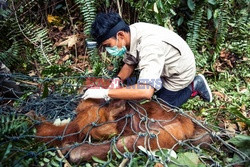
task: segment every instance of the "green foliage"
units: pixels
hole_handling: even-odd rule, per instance
[[[14,41],[9,49],[6,50],[2,52],[0,52],[0,61],[2,62],[8,67],[14,66],[14,65],[19,62],[18,61],[19,57],[18,57],[22,50],[23,44],[19,42]]]
[[[186,153],[182,153],[178,154],[178,158],[176,159],[171,159],[176,163],[172,163],[168,166],[171,167],[176,167],[182,165],[187,165],[188,163],[188,166],[193,167],[205,167],[206,165],[201,163],[197,154],[190,152],[184,152]]]
[[[76,93],[78,89],[82,86],[83,81],[85,78],[83,73],[82,76],[83,74],[82,78],[78,76],[80,75],[78,74],[74,74],[72,69],[68,67],[64,66],[57,65],[53,65],[45,68],[41,73],[41,84],[43,85],[42,96],[44,98],[48,96],[51,92],[70,93]]]
[[[0,151],[0,153],[1,165],[6,166],[13,166],[16,164],[20,164],[27,165],[32,162],[30,161],[35,161],[29,158],[28,157],[28,152],[31,151],[38,151],[34,149],[35,145],[35,140],[29,137],[23,137],[26,135],[30,135],[34,134],[34,130],[31,126],[32,122],[27,116],[13,114],[7,114],[1,113],[0,137],[1,146]],[[25,161],[24,157],[28,158]]]
[[[42,76],[51,78],[56,77],[69,76],[71,74],[72,70],[71,68],[63,66],[57,65],[51,65],[53,66],[49,66],[42,70],[44,71],[41,72]]]
[[[137,1],[127,0],[125,2],[129,3],[131,6],[135,8],[136,12],[138,12],[138,20],[140,21],[153,23],[167,27],[171,28],[172,26],[170,20],[176,13],[174,10],[174,8],[178,6],[180,2],[180,0],[172,0],[168,1],[160,0],[153,0],[147,1],[141,0]],[[140,12],[143,11],[145,12]]]
[[[232,143],[233,145],[237,146],[237,148],[249,157],[250,157],[250,137],[245,135],[236,135],[235,137],[230,139],[228,142]],[[227,160],[232,162],[235,163],[239,162],[243,159],[236,153],[235,152],[233,157],[234,158]],[[249,166],[250,164],[249,162],[245,164],[245,166]]]
[[[33,55],[32,56],[33,59],[37,60],[43,65],[50,65],[56,62],[59,58],[56,54],[53,49],[51,40],[48,37],[48,33],[47,29],[30,23],[26,23],[24,28],[19,28],[18,34],[15,35],[18,35],[23,34],[29,42],[29,44],[33,44],[35,51]],[[18,28],[16,27],[15,27],[16,29]]]
[[[250,86],[249,85],[249,60],[250,50],[249,39],[250,33],[249,12],[249,0],[216,0],[208,0],[204,1],[190,0],[151,0],[147,1],[143,0],[134,1],[130,0],[125,0],[123,14],[124,18],[130,18],[129,22],[142,21],[154,23],[173,29],[185,38],[195,55],[198,68],[198,71],[209,71],[211,76],[208,81],[213,91],[222,93],[225,97],[223,100],[215,96],[213,103],[207,103],[201,100],[197,97],[187,102],[182,108],[197,111],[197,115],[203,116],[206,121],[218,125],[223,119],[230,119],[233,123],[242,122],[249,128],[249,120],[245,114],[249,109],[250,104],[249,99]],[[38,82],[41,86],[43,98],[47,96],[52,92],[69,93],[75,93],[82,83],[84,79],[83,75],[88,74],[101,77],[112,77],[117,73],[121,64],[121,59],[110,57],[105,53],[99,54],[97,50],[87,50],[90,62],[90,71],[86,71],[80,77],[67,67],[55,65],[59,57],[56,51],[53,47],[51,39],[49,38],[47,29],[42,21],[47,16],[44,14],[38,14],[37,9],[41,9],[42,3],[50,3],[50,1],[44,1],[32,0],[25,4],[18,1],[13,1],[15,8],[11,5],[10,9],[4,10],[0,9],[0,17],[2,17],[0,28],[0,61],[2,61],[8,66],[16,66],[19,62],[25,68],[36,63],[39,65],[37,70],[42,71]],[[0,166],[13,166],[17,165],[30,166],[57,166],[62,164],[64,160],[58,157],[54,150],[49,151],[45,145],[38,142],[34,137],[35,132],[33,126],[36,123],[28,117],[23,115],[1,113],[0,138],[1,145],[0,150],[0,157],[1,161]],[[104,2],[92,0],[75,0],[79,7],[84,20],[84,34],[89,38],[91,25],[95,17],[98,8]],[[154,166],[155,162],[166,161],[168,157],[166,157],[158,152],[159,159],[153,160],[146,156],[144,152],[133,153],[133,157],[129,162],[129,166]],[[219,58],[222,50],[225,50],[236,57],[236,63],[233,68],[225,67],[225,72],[219,72],[212,66]],[[204,166],[199,162],[197,154],[189,152],[180,152],[177,159],[171,159],[174,163],[192,166]],[[249,148],[243,148],[250,142],[248,137],[239,135],[228,141],[233,144],[243,152],[249,155]],[[111,166],[118,166],[121,162],[123,157],[119,153],[114,151],[116,157],[107,161],[103,161],[93,158],[99,165],[108,164]],[[241,160],[237,153],[231,158],[227,158],[224,154],[220,156],[214,155],[217,161],[222,164],[237,162]],[[107,8],[112,6],[116,2],[105,0],[106,11],[111,11]],[[54,8],[61,8],[61,3]],[[108,66],[113,65],[112,71]],[[91,164],[85,164],[87,167]],[[19,102],[16,107],[20,106]],[[129,7],[125,8],[127,4]]]
[[[20,65],[26,67],[30,65],[26,63],[29,63],[35,61],[42,66],[46,66],[55,63],[58,58],[58,55],[54,49],[53,49],[51,40],[48,36],[48,32],[46,28],[35,23],[34,19],[28,15],[26,15],[27,11],[31,11],[33,7],[37,5],[37,0],[33,0],[26,4],[23,3],[18,6],[18,9],[14,1],[10,5],[10,9],[7,9],[7,11],[12,11],[6,13],[1,23],[3,23],[0,28],[0,34],[3,38],[0,40],[0,44],[1,48],[0,58],[7,66],[12,65],[16,62]],[[4,58],[9,57],[6,59]]]
[[[118,73],[120,68],[122,64],[122,58],[118,57],[111,56],[106,53],[108,52],[105,52],[101,53],[101,57],[99,54],[98,56],[97,50],[93,50],[92,53],[92,54],[89,59],[92,67],[92,71],[86,72],[96,77],[103,77],[110,78],[117,74]],[[108,68],[112,66],[112,70],[111,70]]]
[[[206,25],[202,24],[205,22],[204,17],[205,10],[203,9],[206,7],[202,7],[198,9],[197,9],[194,14],[193,19],[186,24],[188,24],[189,32],[187,35],[187,39],[186,39],[190,47],[193,51],[197,51],[199,40],[202,40],[202,37],[200,33],[201,29],[205,29],[202,27],[206,27]]]
[[[27,130],[31,123],[31,120],[26,116],[19,116],[13,113],[13,114],[6,115],[2,114],[1,115],[0,136],[2,140],[3,138],[3,136],[8,135],[6,136],[12,135],[10,136],[18,135]]]
[[[84,34],[88,36],[90,35],[91,25],[94,20],[96,15],[95,0],[75,0],[75,2],[79,5],[80,11],[84,19]]]
[[[1,160],[0,166],[31,166],[35,165],[44,166],[54,166],[63,165],[64,159],[59,157],[53,150],[49,151],[43,143],[39,143],[34,137],[35,133],[34,124],[36,122],[29,117],[24,115],[19,115],[15,113],[11,113],[9,110],[10,113],[1,113],[0,136],[0,141],[1,145],[0,150],[0,162]]]
[[[229,29],[226,40],[226,45],[228,49],[232,52],[236,54],[240,57],[244,56],[248,56],[249,58],[250,53],[250,49],[249,40],[250,32],[249,13],[249,8],[246,7],[250,5],[250,2],[244,1],[240,0],[242,1],[235,2],[231,4],[238,9],[236,10],[230,10],[230,17],[228,21]]]

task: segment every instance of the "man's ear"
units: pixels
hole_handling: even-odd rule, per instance
[[[119,37],[121,39],[125,39],[125,32],[123,31],[118,31],[117,33],[117,37]]]

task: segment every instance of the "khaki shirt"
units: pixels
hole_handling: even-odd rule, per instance
[[[193,80],[195,76],[196,71],[195,62],[194,56],[190,48],[184,40],[180,36],[173,32],[163,27],[147,23],[136,23],[131,25],[130,26],[130,33],[131,37],[130,42],[130,49],[125,55],[123,60],[125,64],[134,65],[138,65],[138,68],[140,71],[138,82],[148,84],[152,86],[158,91],[162,86],[169,90],[173,91],[177,91],[182,89],[188,86]]]

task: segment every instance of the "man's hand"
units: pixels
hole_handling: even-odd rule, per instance
[[[108,89],[114,89],[122,87],[121,86],[121,82],[122,82],[120,78],[118,77],[117,77],[113,79],[111,84],[109,85]]]
[[[109,89],[104,89],[100,87],[92,87],[90,88],[86,91],[82,97],[85,100],[89,98],[96,99],[105,99],[106,101],[110,100],[110,97],[108,95]]]

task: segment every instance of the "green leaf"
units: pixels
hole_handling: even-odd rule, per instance
[[[208,8],[207,11],[207,17],[209,21],[212,17],[212,13],[211,9]]]
[[[40,161],[39,162],[39,166],[45,166],[44,162]]]
[[[186,153],[182,153],[178,154],[178,158],[177,160],[175,159],[172,160],[179,165],[185,165],[189,167],[203,167],[203,166],[205,167],[205,165],[202,164],[199,159],[197,155],[197,154],[189,152],[184,152]],[[176,166],[175,164],[171,164],[168,166],[172,167]]]
[[[56,156],[53,158],[58,161],[62,161],[63,159],[63,158]]]
[[[55,8],[56,10],[62,8],[64,6],[62,4],[58,4]]]
[[[109,7],[110,6],[110,2],[111,1],[107,0],[104,2],[106,3],[106,7]]]
[[[240,120],[240,121],[246,123],[249,127],[250,125],[250,119],[249,119],[243,115],[237,107],[231,107],[230,106],[229,111],[234,114],[241,119]]]
[[[208,4],[209,3],[213,5],[217,4],[216,3],[216,1],[214,0],[208,0]]]
[[[8,154],[9,154],[12,147],[12,143],[10,142],[7,147],[5,152],[2,158],[2,160],[5,159]]]
[[[216,30],[218,27],[219,23],[218,19],[213,19]]]
[[[47,158],[43,158],[43,160],[44,162],[49,163],[51,161]]]
[[[118,152],[114,146],[113,151],[118,159],[121,159],[122,157]]]
[[[126,152],[129,152],[128,148],[126,146],[125,142],[125,138],[123,136],[122,141],[123,147]]]
[[[158,5],[162,11],[163,9],[164,11],[164,7],[161,0],[158,0],[157,6]]]
[[[250,146],[250,136],[243,135],[239,134],[241,135],[238,135],[233,138],[232,138],[229,140],[227,141],[233,144],[238,147],[241,147]]]
[[[219,9],[216,9],[214,12],[213,18],[214,16],[214,18],[218,18],[219,13]]]
[[[190,10],[193,11],[195,8],[195,2],[194,4],[193,0],[188,0],[187,3]]]
[[[157,5],[157,3],[154,3],[153,10],[155,13],[159,13]]]
[[[58,167],[61,165],[59,165],[60,163],[55,161],[53,158],[52,161],[49,163],[53,166]]]
[[[55,152],[49,151],[48,150],[48,154],[52,156],[55,156],[57,154]]]
[[[106,164],[106,161],[101,160],[98,158],[94,156],[92,156],[92,158],[95,162],[103,164]]]
[[[178,19],[177,24],[179,26],[183,23],[184,19],[182,16]]]
[[[91,164],[88,163],[84,165],[86,165],[86,167],[92,167]]]
[[[44,88],[43,92],[42,97],[43,98],[47,97],[49,93],[48,84],[49,83],[44,83]]]
[[[172,9],[170,9],[170,12],[174,15],[176,15],[176,12]]]

